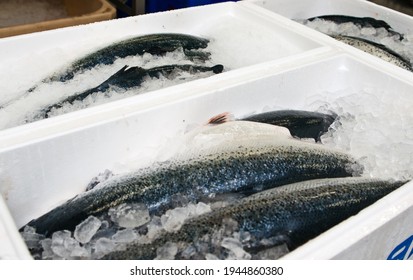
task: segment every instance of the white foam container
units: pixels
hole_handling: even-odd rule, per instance
[[[401,33],[412,34],[413,30],[413,17],[377,4],[363,0],[278,0],[243,0],[242,2],[254,4],[293,20],[300,20],[323,15],[346,15],[358,17],[371,17],[385,21],[396,30]]]
[[[33,45],[36,51],[47,53],[48,48],[73,48],[68,37],[80,40],[90,34],[100,34],[108,30],[115,36],[129,35],[135,27],[140,33],[163,32],[183,32],[207,36],[216,32],[229,32],[233,25],[257,32],[280,35],[285,44],[296,45],[293,52],[286,50],[282,54],[248,64],[219,75],[163,89],[144,95],[134,97],[87,109],[38,122],[0,131],[0,189],[4,202],[0,199],[0,258],[23,259],[31,257],[17,230],[21,226],[84,190],[87,183],[95,176],[106,169],[120,172],[149,163],[162,147],[193,125],[202,124],[213,115],[228,111],[239,117],[271,107],[295,109],[303,109],[307,101],[321,92],[330,92],[342,96],[349,87],[354,91],[375,87],[386,94],[409,93],[413,91],[413,81],[411,73],[378,59],[338,44],[332,39],[255,5],[238,2],[199,7],[77,27],[17,37],[0,42],[0,50],[8,50],[11,54],[5,61],[12,61],[18,53],[27,51],[27,44]],[[385,259],[401,243],[413,234],[412,230],[405,224],[413,219],[413,184],[409,183],[356,215],[285,256],[286,259],[332,259],[336,258],[367,259]],[[245,42],[255,47],[269,42],[263,41]],[[199,22],[202,18],[208,18],[207,28]],[[224,26],[228,26],[227,30],[219,30]],[[107,43],[114,38],[106,38]]]

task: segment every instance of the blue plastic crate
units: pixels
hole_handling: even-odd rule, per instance
[[[217,0],[146,0],[146,8],[145,6],[146,13],[150,13],[170,10],[183,8],[195,6],[211,4],[223,2],[227,2],[229,1]]]

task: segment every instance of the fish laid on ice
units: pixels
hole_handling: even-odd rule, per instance
[[[221,228],[225,220],[231,219],[236,221],[238,226],[237,230],[242,233],[247,232],[251,234],[251,240],[257,240],[267,238],[276,237],[280,244],[287,243],[290,251],[346,219],[356,214],[360,211],[401,186],[405,182],[380,180],[359,177],[327,179],[305,181],[268,190],[240,200],[239,202],[187,220],[176,232],[166,232],[150,243],[146,244],[133,243],[126,246],[126,250],[115,251],[106,255],[103,259],[154,259],[157,255],[157,249],[162,247],[167,243],[175,243],[184,248],[190,244]],[[251,244],[244,247],[247,252],[261,249],[259,244]]]
[[[297,110],[278,110],[252,115],[241,119],[241,120],[265,123],[281,126],[288,128],[293,136],[300,138],[313,138],[315,141],[320,142],[320,136],[324,134],[335,120],[336,116],[332,114],[327,114],[316,112]]]
[[[391,50],[385,46],[368,40],[349,36],[336,35],[332,35],[333,38],[339,41],[359,49],[365,52],[380,58],[386,61],[398,66],[402,68],[413,72],[413,68],[409,61],[397,53]]]
[[[292,138],[287,129],[271,125],[244,121],[237,121],[214,126],[208,126],[189,134],[189,139],[184,144],[183,150],[169,160],[125,175],[114,176],[99,184],[94,188],[71,199],[40,217],[31,221],[28,225],[34,227],[38,233],[49,235],[58,230],[73,228],[90,215],[99,213],[125,202],[140,202],[145,204],[151,213],[163,212],[170,204],[172,199],[178,195],[187,197],[193,201],[197,201],[209,195],[235,192],[254,193],[268,188],[299,181],[330,177],[343,177],[357,175],[362,168],[347,154],[327,148],[319,144],[305,142]]]
[[[166,65],[154,67],[149,69],[145,69],[140,67],[129,67],[126,65],[98,86],[80,93],[70,96],[56,104],[51,105],[41,111],[37,118],[47,118],[49,113],[54,109],[60,108],[66,104],[71,104],[75,101],[82,101],[90,95],[97,92],[101,92],[103,93],[113,86],[124,89],[131,89],[129,88],[140,86],[144,79],[148,77],[153,78],[158,78],[162,75],[166,77],[177,71],[184,71],[193,74],[201,72],[210,72],[217,74],[222,72],[224,67],[219,64],[211,67],[186,64],[180,65],[177,64],[173,65]]]
[[[334,23],[339,24],[348,23],[352,23],[361,28],[369,27],[378,28],[384,28],[389,34],[394,35],[398,35],[400,40],[404,38],[403,34],[396,32],[387,22],[370,17],[357,17],[345,15],[321,15],[323,16],[318,16],[307,19],[309,21],[313,21],[317,19],[334,22]]]
[[[161,33],[153,34],[143,35],[116,42],[108,46],[106,46],[75,61],[67,68],[58,72],[50,77],[45,78],[42,82],[57,82],[55,81],[65,82],[73,79],[76,74],[89,70],[98,65],[111,65],[119,58],[123,58],[130,56],[142,55],[146,53],[154,55],[164,55],[165,53],[175,51],[181,47],[186,56],[192,60],[199,60],[204,61],[209,58],[210,53],[200,50],[205,48],[209,45],[209,40],[201,37],[186,34],[174,33]],[[6,107],[17,100],[27,96],[36,89],[38,85],[35,85],[23,94],[12,100],[0,105],[0,109]]]
[[[194,59],[198,57],[202,58],[204,60],[209,57],[209,53],[194,50],[203,49],[208,46],[209,40],[204,38],[186,34],[174,33],[161,33],[159,34],[151,34],[139,36],[114,43],[106,47],[102,48],[75,61],[68,69],[49,78],[50,81],[66,81],[72,79],[76,73],[90,69],[99,64],[109,65],[119,58],[124,58],[128,56],[141,55],[148,53],[155,55],[164,55],[165,53],[173,51],[181,47],[187,56]]]

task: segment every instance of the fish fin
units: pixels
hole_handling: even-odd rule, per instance
[[[232,121],[234,120],[234,116],[230,113],[229,112],[225,112],[220,114],[219,114],[209,119],[206,125],[216,125],[221,124]]]

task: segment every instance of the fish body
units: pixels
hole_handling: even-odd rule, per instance
[[[278,110],[258,114],[254,114],[241,120],[265,123],[281,126],[288,128],[292,135],[299,138],[313,138],[315,141],[320,142],[320,136],[325,133],[336,118],[336,116],[332,114],[326,114],[315,112],[296,110]]]
[[[92,189],[73,198],[40,217],[31,221],[28,225],[36,228],[37,232],[49,235],[57,230],[66,229],[72,229],[84,219],[91,215],[100,213],[120,204],[128,202],[137,202],[144,203],[151,213],[158,213],[167,209],[170,205],[174,196],[186,196],[192,200],[197,201],[210,195],[234,192],[253,193],[272,187],[299,181],[328,177],[343,177],[355,175],[359,170],[360,166],[347,154],[326,148],[319,144],[303,142],[279,133],[278,129],[271,125],[257,123],[236,121],[205,129],[211,129],[212,133],[197,133],[195,138],[191,138],[192,146],[185,149],[190,155],[175,156],[169,160],[147,168],[123,175],[114,176]],[[228,130],[227,134],[219,133]],[[215,140],[213,133],[217,133]],[[205,145],[198,144],[203,141]]]
[[[359,49],[365,52],[380,58],[391,63],[409,71],[413,72],[413,68],[410,62],[406,59],[397,53],[383,45],[364,39],[349,36],[335,35],[330,35],[335,39],[342,42]]]
[[[50,81],[59,81],[64,82],[72,79],[77,72],[84,71],[92,68],[99,64],[111,65],[116,59],[134,55],[141,55],[148,53],[155,55],[164,55],[165,53],[173,51],[179,48],[183,48],[183,51],[191,58],[195,58],[199,55],[203,59],[207,59],[209,55],[208,53],[196,52],[194,50],[207,48],[209,40],[207,39],[191,35],[175,33],[161,33],[159,34],[152,34],[139,36],[118,42],[112,44],[77,60],[65,71],[49,78]]]
[[[173,65],[167,65],[154,67],[149,69],[145,69],[140,67],[129,67],[126,65],[98,86],[80,93],[70,96],[61,101],[56,104],[51,105],[44,109],[42,111],[40,115],[47,119],[49,113],[54,109],[60,108],[66,104],[71,104],[75,101],[82,101],[90,95],[97,92],[105,92],[112,86],[125,89],[140,86],[145,77],[158,78],[162,75],[168,76],[173,72],[179,70],[187,72],[192,74],[200,72],[212,72],[216,74],[223,72],[223,66],[219,64],[211,67],[187,64],[181,65],[175,64]]]
[[[193,218],[186,221],[178,231],[165,233],[149,244],[130,244],[125,251],[117,251],[107,254],[103,259],[152,259],[156,257],[156,250],[168,242],[182,242],[190,244],[207,234],[211,234],[222,226],[225,219],[235,220],[238,224],[238,232],[248,232],[255,238],[268,238],[276,236],[281,243],[287,242],[290,251],[355,214],[404,184],[405,182],[381,180],[360,177],[356,178],[344,178],[313,180],[301,182],[265,191],[243,199],[236,203]]]
[[[324,15],[322,16],[318,16],[307,19],[309,21],[313,21],[316,19],[320,19],[333,22],[337,24],[350,23],[352,23],[356,25],[361,28],[369,27],[378,28],[384,28],[388,32],[393,35],[398,35],[401,41],[404,37],[403,34],[397,32],[393,30],[393,29],[387,22],[370,17],[358,17],[343,15]]]

